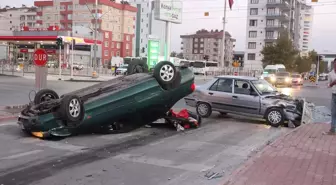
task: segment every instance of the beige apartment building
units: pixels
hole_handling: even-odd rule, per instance
[[[194,34],[186,35],[181,35],[182,41],[181,43],[182,45],[181,49],[184,57],[190,60],[204,60],[205,57],[207,57],[209,61],[214,61],[221,62],[222,46],[222,39],[223,31],[214,30],[208,31],[203,29],[198,31]],[[227,32],[225,32],[225,59],[224,66],[229,66],[232,62],[234,45],[236,40]]]
[[[135,19],[137,8],[133,7],[128,4],[123,4],[106,0],[98,0],[98,7],[94,7],[95,0],[62,0],[54,1],[48,0],[50,1],[35,1],[34,5],[38,7],[37,12],[36,22],[40,27],[47,28],[50,26],[59,26],[60,30],[68,31],[72,31],[73,36],[75,36],[94,39],[93,38],[95,27],[95,20],[93,16],[95,15],[95,9],[97,9],[97,38],[104,43],[98,47],[98,57],[101,63],[105,64],[109,62],[113,56],[122,56],[120,57],[132,56],[132,42],[135,31]]]
[[[12,31],[18,31],[24,26],[34,27],[35,25],[36,19],[35,21],[36,13],[36,8],[34,7],[28,7],[24,5],[21,7],[11,7],[7,6],[1,9],[0,10],[0,19],[1,31],[7,31],[8,33]]]

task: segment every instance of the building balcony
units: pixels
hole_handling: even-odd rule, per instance
[[[267,19],[277,19],[281,21],[282,22],[289,22],[290,20],[290,16],[289,18],[288,14],[284,13],[267,13],[266,16]]]
[[[277,40],[278,37],[274,36],[266,36],[265,38],[265,42],[275,42],[273,41]]]
[[[290,5],[287,1],[279,0],[267,0],[266,7],[269,8],[278,8],[282,10],[289,11],[290,9]]]
[[[268,31],[279,31],[287,29],[287,26],[283,25],[266,25],[265,30]]]

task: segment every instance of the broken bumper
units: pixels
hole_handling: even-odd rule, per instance
[[[21,114],[20,114],[17,122],[20,127],[22,130],[35,136],[35,137],[44,138],[51,136],[49,135],[51,134],[47,131],[42,131],[42,125],[38,119],[36,115],[36,117],[31,117],[25,116]]]

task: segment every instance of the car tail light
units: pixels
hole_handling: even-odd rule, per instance
[[[191,90],[194,91],[196,87],[194,83],[191,85]]]

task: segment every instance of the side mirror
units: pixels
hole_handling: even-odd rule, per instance
[[[255,96],[259,96],[259,95],[256,91],[252,91],[251,90],[250,95]]]

